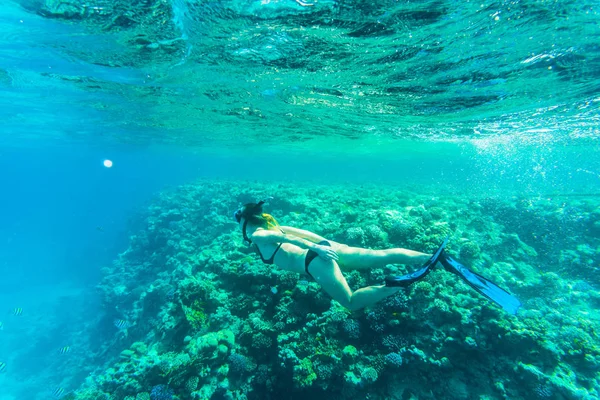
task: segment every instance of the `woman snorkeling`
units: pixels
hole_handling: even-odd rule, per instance
[[[263,262],[267,264],[274,264],[285,270],[307,275],[311,277],[335,300],[349,310],[356,310],[372,305],[423,278],[433,269],[439,260],[445,269],[456,274],[477,291],[498,304],[511,314],[516,314],[520,304],[517,299],[490,281],[474,273],[444,253],[447,238],[433,255],[401,248],[376,250],[352,247],[326,239],[312,232],[288,226],[280,226],[273,216],[263,212],[262,207],[265,201],[255,203],[249,203],[234,212],[234,217],[240,226],[245,241],[254,245]],[[371,286],[352,291],[342,273],[343,270],[364,269],[383,267],[388,264],[422,264],[421,268],[410,274],[399,276],[389,276],[385,278],[385,285]]]

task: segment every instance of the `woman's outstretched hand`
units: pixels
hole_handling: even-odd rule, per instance
[[[316,251],[318,255],[322,258],[326,260],[333,260],[338,261],[339,257],[336,251],[330,247],[328,246],[317,245]]]

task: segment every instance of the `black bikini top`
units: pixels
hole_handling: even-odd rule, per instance
[[[265,259],[260,251],[260,250],[256,244],[255,245],[257,251],[262,260],[265,264],[272,265],[274,262],[274,258],[283,243],[279,243],[279,244],[276,249],[272,255],[269,259]],[[249,242],[247,243],[252,244],[252,242],[248,236],[247,237],[246,231],[248,220],[245,220],[243,226],[243,233],[244,241]],[[282,233],[286,234],[281,229],[280,229]]]

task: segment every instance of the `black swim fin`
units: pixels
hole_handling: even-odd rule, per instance
[[[440,256],[445,248],[448,241],[448,236],[439,247],[433,255],[420,269],[409,274],[398,276],[389,276],[385,278],[385,285],[388,287],[405,287],[419,280],[424,278],[433,268],[437,262]]]
[[[463,265],[451,257],[444,253],[439,260],[447,271],[451,272],[459,276],[469,285],[478,292],[497,304],[510,314],[516,315],[521,303],[517,298],[498,286],[494,283],[478,274],[473,272]]]

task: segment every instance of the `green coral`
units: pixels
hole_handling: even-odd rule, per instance
[[[146,354],[148,350],[147,345],[143,342],[134,342],[130,347],[130,349],[138,355],[142,355]]]
[[[183,308],[186,318],[194,330],[199,330],[207,325],[207,316],[204,310],[205,304],[203,301],[195,300],[190,307],[184,305]]]
[[[222,353],[219,348],[219,337],[217,333],[213,332],[210,332],[206,334],[196,338],[192,340],[188,343],[187,348],[189,353],[195,356],[202,355],[207,355],[213,358]]]
[[[273,340],[268,336],[262,333],[259,333],[252,336],[252,347],[259,349],[266,349],[271,347],[273,343]]]
[[[224,342],[227,346],[232,347],[234,346],[235,342],[235,336],[233,332],[231,330],[227,329],[222,329],[224,330],[220,330],[217,334],[217,338],[219,342]]]
[[[187,380],[185,384],[185,388],[187,393],[190,394],[197,389],[200,378],[197,376],[192,376]]]
[[[467,261],[479,258],[481,254],[481,250],[479,246],[476,242],[472,241],[468,241],[463,243],[460,249],[460,257]]]
[[[317,375],[314,370],[311,360],[308,358],[303,358],[298,365],[295,365],[293,369],[293,380],[296,387],[300,388],[304,388],[312,386],[313,382],[317,379]]]
[[[348,345],[343,349],[342,354],[350,360],[354,360],[357,356],[358,358],[358,351],[355,347],[351,345]]]
[[[349,384],[352,388],[352,386],[357,386],[361,385],[362,381],[363,380],[354,373],[355,372],[350,371],[346,371],[344,374],[344,378],[345,382]]]
[[[170,376],[177,373],[181,372],[191,364],[192,360],[189,354],[183,353],[168,352],[161,356],[159,366],[162,376]]]
[[[366,383],[374,383],[378,378],[378,374],[375,368],[371,367],[366,367],[361,369],[361,380]]]
[[[125,349],[120,353],[120,357],[123,359],[128,359],[134,356],[135,354],[135,352],[131,350],[127,349]]]
[[[81,400],[111,400],[110,395],[99,390],[95,387],[90,387],[79,390],[75,393],[71,393],[72,397],[63,397],[68,400],[74,399]]]
[[[429,305],[426,310],[426,311],[432,318],[437,319],[441,322],[447,322],[452,316],[452,311],[450,307],[443,299],[435,298]]]

